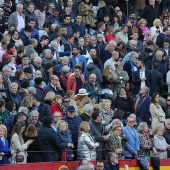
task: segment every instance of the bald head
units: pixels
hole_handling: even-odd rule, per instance
[[[95,83],[96,79],[96,75],[95,74],[91,74],[89,77],[89,82],[93,84]]]

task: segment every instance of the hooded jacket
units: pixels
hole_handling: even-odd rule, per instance
[[[93,63],[89,63],[86,68],[85,76],[85,80],[88,81],[90,74],[95,74],[97,79],[97,81],[100,85],[102,82],[102,76],[101,71],[98,67],[98,66]]]

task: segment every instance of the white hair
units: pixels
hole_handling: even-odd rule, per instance
[[[38,56],[34,58],[34,62],[36,62],[40,60],[42,61],[41,57],[38,57]]]
[[[108,43],[114,45],[115,48],[117,46],[117,43],[114,41],[111,41]]]
[[[84,111],[87,112],[88,112],[92,110],[93,110],[93,105],[91,104],[86,104],[84,107]]]
[[[28,113],[28,108],[26,107],[21,107],[23,106],[19,107],[19,108],[18,112],[22,112],[27,111]]]
[[[39,112],[36,110],[32,110],[30,113],[30,115],[34,113],[38,115],[39,115]]]

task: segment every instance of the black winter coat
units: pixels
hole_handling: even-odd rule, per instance
[[[32,144],[28,147],[27,151],[28,155],[27,159],[27,163],[39,162],[43,162],[42,161],[43,152],[36,152],[38,151],[42,151],[44,150],[42,142],[38,136],[36,137],[28,137],[24,136],[24,142],[27,142],[29,139],[34,140]],[[37,151],[35,152],[28,152],[30,151]]]
[[[60,140],[57,134],[54,130],[53,128],[45,126],[44,124],[43,127],[38,131],[39,137],[42,142],[44,150],[45,151],[55,151],[53,152],[45,152],[45,154],[43,154],[43,162],[49,162],[58,161],[58,157],[59,153],[61,150],[61,145]]]
[[[157,18],[159,18],[159,8],[156,4],[154,7],[154,9],[151,5],[147,5],[144,9],[143,12],[142,17],[147,20],[147,26],[152,27],[153,25],[153,21]]]

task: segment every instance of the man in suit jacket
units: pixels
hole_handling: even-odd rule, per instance
[[[160,67],[158,62],[154,62],[153,65],[153,70],[152,68],[151,72],[155,80],[153,88],[151,90],[150,94],[155,93],[153,92],[157,92],[161,95],[162,94],[163,86],[163,74],[162,73],[158,71]]]
[[[86,65],[87,65],[86,62],[86,58],[85,57],[80,55],[79,52],[80,52],[80,48],[75,46],[74,48],[73,46],[73,52],[70,54],[73,56],[70,56],[70,66],[72,70],[73,73],[74,71],[74,67],[76,64],[80,64],[82,67],[82,74],[85,75]]]
[[[50,82],[46,87],[45,85],[44,89],[48,94],[49,91],[53,91],[55,94],[60,95],[64,97],[65,95],[65,93],[61,87],[59,80],[59,79],[56,75],[52,75],[50,78]]]
[[[154,82],[155,82],[154,78],[150,71],[146,69],[144,65],[144,61],[143,60],[139,60],[137,64],[137,66],[138,70],[134,72],[132,79],[132,83],[133,83],[135,87],[134,88],[134,93],[137,94],[139,93],[141,87],[147,86],[148,87],[152,90],[153,85],[154,87]]]
[[[130,117],[128,117],[126,121],[126,124],[128,124],[124,127],[123,132],[128,138],[128,140],[125,144],[125,154],[124,152],[125,159],[129,159],[136,158],[138,156],[138,152],[140,148],[140,141],[139,139],[137,130],[134,128],[135,122],[134,118]]]
[[[21,12],[23,12],[23,5],[21,4],[17,4],[16,8],[16,12],[12,13],[9,18],[8,22],[8,26],[10,26],[12,24],[16,25],[17,27],[18,32],[20,32],[23,27],[24,29],[25,25],[25,15]]]

